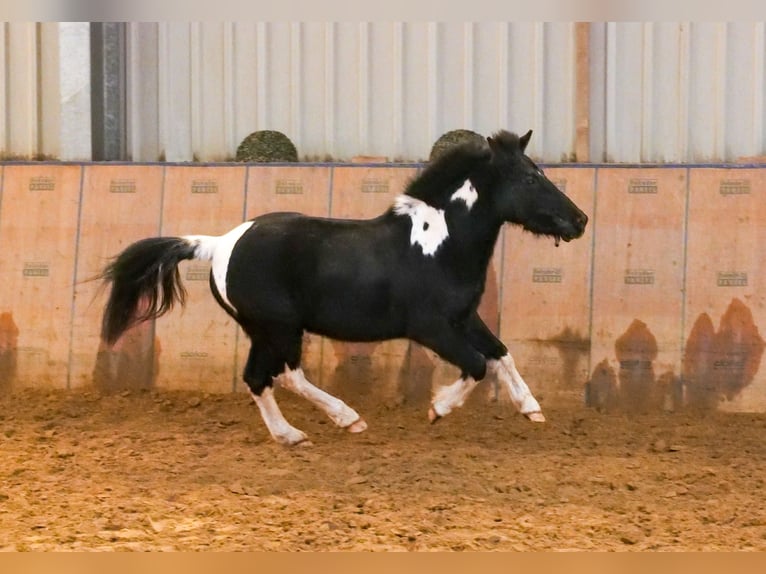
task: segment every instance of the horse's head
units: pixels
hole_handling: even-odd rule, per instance
[[[491,168],[485,175],[496,213],[505,221],[516,224],[537,235],[554,236],[557,246],[560,239],[567,241],[580,237],[584,232],[588,217],[560,190],[548,179],[540,168],[524,153],[532,134],[531,130],[524,135],[519,137],[506,131],[500,131],[487,139],[492,155],[490,161]]]

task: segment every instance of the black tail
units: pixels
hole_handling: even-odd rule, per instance
[[[125,331],[136,324],[159,317],[169,311],[176,302],[184,305],[186,294],[178,269],[179,261],[194,258],[195,246],[186,240],[179,237],[159,237],[144,239],[130,245],[107,266],[100,277],[105,285],[112,284],[112,289],[103,315],[101,336],[104,341],[110,345],[114,344]]]

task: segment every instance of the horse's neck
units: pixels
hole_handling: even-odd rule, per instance
[[[454,218],[454,228],[451,234],[452,241],[451,250],[460,263],[466,273],[479,279],[484,277],[497,242],[503,222],[494,217],[490,210],[478,205],[466,215],[462,214]]]

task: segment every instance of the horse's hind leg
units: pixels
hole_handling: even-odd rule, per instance
[[[278,372],[277,361],[273,355],[267,348],[258,346],[253,341],[244,371],[243,377],[258,408],[265,424],[269,432],[276,442],[289,446],[306,443],[308,438],[306,434],[288,423],[275,400],[272,384],[272,379]]]
[[[282,386],[309,401],[321,410],[339,427],[354,433],[366,431],[367,425],[357,412],[341,400],[320,389],[308,381],[300,365],[300,359],[302,351],[302,331],[296,330],[292,332],[283,330],[279,333],[289,333],[271,336],[269,340],[278,350],[280,355],[284,358],[283,375],[279,380]]]
[[[321,410],[339,427],[354,433],[362,432],[367,429],[367,425],[357,412],[341,400],[317,387],[308,381],[300,367],[292,368],[287,365],[283,376],[280,380],[280,384],[285,388],[308,400]]]

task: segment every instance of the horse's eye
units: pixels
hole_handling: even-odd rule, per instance
[[[524,182],[525,184],[530,185],[535,183],[536,179],[535,177],[531,175],[527,175],[526,177],[525,175]]]

